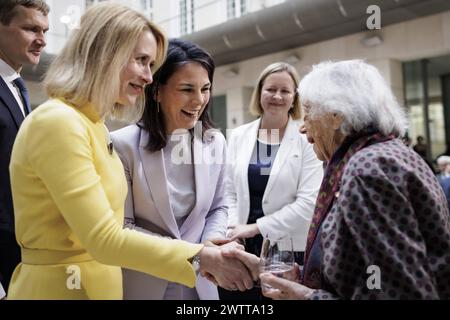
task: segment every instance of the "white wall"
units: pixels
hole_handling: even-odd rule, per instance
[[[65,44],[67,38],[71,31],[70,26],[63,24],[60,20],[61,17],[65,15],[71,16],[75,25],[85,10],[85,0],[46,0],[50,7],[49,20],[49,30],[46,37],[47,45],[45,51],[50,54],[57,54]]]

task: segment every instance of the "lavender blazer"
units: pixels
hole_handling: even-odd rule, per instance
[[[149,234],[159,236],[185,240],[194,243],[199,243],[209,239],[224,238],[226,232],[228,207],[225,203],[223,178],[225,168],[226,146],[225,139],[221,133],[215,132],[202,142],[199,138],[193,138],[193,150],[196,197],[196,204],[182,225],[178,228],[170,203],[162,151],[151,152],[144,147],[148,144],[149,134],[136,125],[132,125],[111,133],[113,144],[123,163],[128,183],[128,193],[125,206],[125,227]],[[150,299],[157,300],[163,298],[168,282],[164,280],[135,271],[123,269],[124,299]],[[218,299],[217,287],[206,279],[199,276],[196,283],[196,289],[200,299]],[[214,160],[207,156],[213,154]]]

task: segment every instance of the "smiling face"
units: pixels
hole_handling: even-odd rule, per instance
[[[309,143],[313,144],[313,149],[318,159],[322,161],[329,161],[344,139],[344,136],[339,129],[342,123],[342,118],[338,115],[328,113],[316,119],[311,119],[309,113],[311,107],[303,104],[304,116],[304,123],[300,128],[300,133],[306,134]]]
[[[192,129],[195,125],[208,103],[210,98],[211,82],[208,76],[207,70],[200,64],[196,62],[188,62],[180,67],[168,80],[166,84],[160,86],[158,93],[157,100],[160,104],[166,126],[166,134],[172,134],[175,129]]]
[[[137,98],[143,94],[145,85],[149,84],[153,81],[151,69],[155,60],[157,49],[157,45],[154,35],[149,31],[145,31],[139,39],[130,59],[122,71],[120,79],[121,83],[119,97],[117,102],[122,105],[131,106],[135,105]]]
[[[260,103],[263,110],[263,116],[280,117],[287,117],[290,109],[292,107],[295,96],[295,83],[289,73],[285,71],[273,73],[267,76],[261,88],[261,92]]]
[[[15,15],[7,26],[0,23],[0,58],[10,65],[14,70],[19,71],[24,64],[30,64],[35,65],[39,63],[40,57],[43,49],[46,45],[44,34],[48,31],[48,17],[37,9],[24,7],[19,4],[15,9]]]

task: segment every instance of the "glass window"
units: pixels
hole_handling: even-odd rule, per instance
[[[236,0],[227,0],[227,18],[230,19],[235,18],[236,16]]]
[[[195,29],[195,5],[194,0],[180,0],[180,34],[183,35],[187,34],[194,31]]]
[[[182,35],[186,34],[188,30],[187,25],[187,0],[180,0],[180,31],[181,35]]]
[[[190,0],[190,11],[189,13],[191,17],[191,21],[190,32],[196,31],[195,30],[195,18],[194,9],[195,7],[194,0]]]
[[[247,0],[227,0],[227,20],[232,19],[246,14],[247,12]]]
[[[241,15],[245,15],[247,12],[247,0],[240,0],[240,9],[241,9],[240,11]]]
[[[409,135],[413,145],[417,143],[417,137],[422,136],[430,147],[429,161],[433,161],[438,156],[447,151],[447,145],[450,135],[450,114],[446,111],[450,104],[450,100],[445,98],[449,96],[450,91],[450,87],[447,83],[450,76],[450,55],[438,57],[408,62],[403,64],[405,87],[405,95],[409,116]],[[426,79],[427,91],[425,97],[424,90],[424,82]],[[425,110],[425,98],[427,98],[428,105]]]
[[[147,0],[143,0],[139,1],[141,2],[141,7],[144,11],[148,11],[149,9],[149,4]]]

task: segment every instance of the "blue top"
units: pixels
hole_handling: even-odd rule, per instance
[[[269,177],[271,169],[280,146],[280,144],[267,144],[257,140],[250,162],[248,170],[248,176],[250,200],[250,212],[247,224],[255,223],[257,219],[264,216],[262,208],[262,200]]]
[[[262,205],[262,201],[269,177],[271,169],[280,146],[280,144],[267,144],[257,140],[252,155],[248,169],[248,177],[250,201],[250,208],[249,217],[247,223],[250,224],[256,223],[256,220],[264,216]],[[259,235],[250,239],[246,239],[246,251],[259,255],[262,242],[262,237]]]
[[[444,191],[444,193],[446,197],[448,203],[449,209],[450,207],[450,177],[440,178],[439,182]]]

